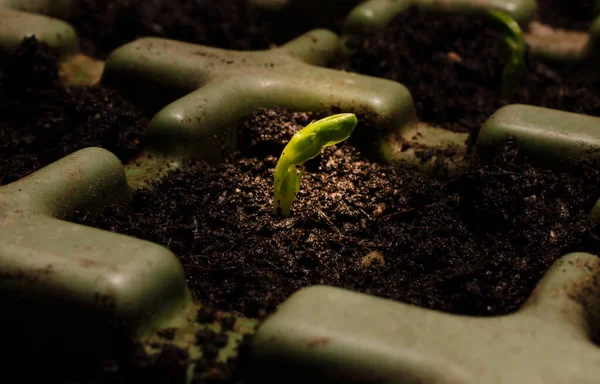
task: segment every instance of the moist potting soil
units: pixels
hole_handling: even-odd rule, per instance
[[[521,103],[598,116],[600,112],[600,75],[592,64],[574,64],[561,66],[527,57],[527,71],[510,97],[503,99],[500,94],[503,70],[508,58],[508,52],[502,41],[502,34],[491,26],[490,21],[486,16],[443,14],[421,11],[413,8],[399,14],[383,32],[366,31],[351,38],[347,45],[353,52],[348,58],[333,65],[340,69],[393,80],[404,84],[412,93],[417,113],[422,120],[455,131],[470,132],[474,138],[484,122],[498,109],[507,104]]]
[[[292,7],[282,12],[267,12],[252,5],[246,0],[224,0],[220,1],[206,0],[83,0],[75,13],[69,21],[77,30],[81,38],[83,51],[91,56],[104,58],[113,50],[140,37],[154,36],[228,49],[247,50],[268,49],[271,45],[284,43],[311,29],[321,27],[339,31],[343,18],[350,9],[350,5],[319,4],[311,7],[299,2],[293,3]]]
[[[118,95],[115,91],[98,86],[86,87],[68,87],[60,79],[56,53],[43,43],[39,43],[33,38],[27,38],[11,55],[0,63],[0,185],[14,181],[79,149],[98,146],[108,149],[125,162],[132,158],[140,149],[140,140],[149,121],[141,112]]]
[[[316,284],[333,285],[452,313],[486,316],[510,313],[522,304],[551,263],[569,251],[594,251],[598,249],[598,227],[587,219],[587,214],[600,195],[598,167],[586,161],[555,171],[542,169],[528,164],[510,141],[497,155],[493,164],[473,168],[461,176],[446,180],[436,180],[403,165],[383,165],[367,160],[353,147],[345,145],[327,148],[322,155],[308,162],[302,185],[291,218],[274,217],[271,206],[273,169],[284,145],[293,133],[318,117],[310,114],[264,109],[240,123],[241,151],[226,164],[213,166],[197,161],[188,172],[175,172],[151,189],[135,191],[131,206],[115,205],[96,218],[80,215],[81,223],[152,241],[168,247],[179,257],[185,269],[188,283],[197,299],[214,307],[254,317],[270,313],[292,293],[303,287]],[[370,129],[362,118],[356,129]]]

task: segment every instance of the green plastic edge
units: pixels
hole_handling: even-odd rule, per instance
[[[75,10],[79,4],[79,0],[0,0],[0,7],[10,8],[27,12],[43,14],[49,16],[65,19],[69,17]]]
[[[482,157],[490,149],[501,144],[511,136],[516,138],[519,146],[528,156],[532,160],[548,163],[559,161],[572,161],[583,157],[600,158],[600,118],[579,114],[539,107],[526,105],[515,104],[503,107],[494,113],[483,125],[477,139],[477,149]]]
[[[148,355],[157,355],[166,343],[186,350],[189,354],[188,383],[192,378],[194,361],[203,355],[196,343],[195,333],[201,329],[219,330],[219,323],[199,324],[196,320],[197,312],[201,305],[192,300],[180,262],[168,249],[153,243],[69,222],[78,211],[96,212],[112,204],[126,204],[133,198],[122,164],[112,153],[100,148],[85,148],[63,158],[13,183],[0,187],[0,303],[11,310],[3,315],[3,325],[9,324],[10,337],[17,337],[21,343],[35,344],[37,351],[51,350],[55,356],[67,356],[75,350],[78,357],[95,355],[99,351],[111,352],[115,338],[132,337],[142,342]],[[238,317],[233,330],[228,332],[229,341],[216,358],[223,363],[236,354],[236,346],[245,334],[254,332],[257,320]],[[156,332],[166,328],[176,328],[175,340],[165,340]],[[39,323],[39,313],[44,313],[42,327]]]
[[[19,11],[9,9],[0,7],[0,42],[0,51],[7,52],[18,46],[24,38],[34,36],[39,40],[44,42],[59,52],[63,60],[70,56],[75,55],[78,51],[78,38],[74,29],[68,24],[62,21],[45,16]]]
[[[555,29],[537,22],[531,23],[529,30],[525,35],[525,40],[529,48],[529,56],[535,57],[550,61],[560,62],[572,62],[592,60],[598,61],[598,40],[600,36],[600,18],[596,17],[588,32],[574,31],[566,30],[558,28]]]
[[[600,54],[600,50],[598,45],[600,44],[600,16],[596,16],[590,28],[590,40],[586,48],[592,58],[597,59]]]
[[[254,339],[252,382],[320,383],[325,382],[384,383],[461,383],[501,384],[542,382],[552,384],[571,382],[594,382],[600,372],[597,348],[590,339],[597,330],[600,311],[600,258],[589,254],[573,253],[562,257],[551,267],[521,310],[513,314],[495,317],[473,317],[452,315],[328,286],[314,286],[298,291],[261,325]]]
[[[537,17],[538,11],[537,2],[533,0],[488,0],[484,1],[476,0],[371,0],[363,3],[354,8],[347,18],[344,27],[344,42],[351,35],[366,29],[383,29],[399,14],[412,6],[416,6],[424,10],[433,11],[442,11],[462,13],[480,13],[491,9],[505,12],[511,15],[521,26],[525,32],[531,27],[533,29],[525,34],[526,41],[530,48],[529,55],[549,60],[565,62],[585,60],[594,56],[598,53],[597,43],[600,33],[600,18],[596,18],[588,33],[572,31],[554,30],[539,23],[535,25],[530,23]]]
[[[100,209],[106,205],[124,203],[132,198],[121,162],[111,153],[99,148],[87,148],[76,152],[18,181],[0,188],[0,249],[1,301],[11,303],[14,310],[4,317],[22,317],[25,324],[28,313],[40,306],[45,307],[52,302],[62,310],[51,312],[45,318],[67,329],[78,330],[82,327],[102,334],[110,330],[106,328],[118,322],[127,326],[133,335],[142,338],[158,327],[173,323],[176,317],[192,307],[191,298],[186,285],[181,265],[168,250],[155,244],[67,222],[78,209]],[[84,324],[77,324],[79,316],[88,320]]]
[[[101,277],[105,271],[98,271],[107,264],[98,259],[108,254],[123,255],[123,251],[113,250],[103,244],[144,243],[149,247],[143,253],[154,260],[173,260],[172,253],[156,245],[65,222],[57,224],[51,216],[69,219],[73,202],[66,199],[52,199],[52,194],[61,192],[67,185],[56,182],[51,189],[31,201],[32,206],[26,205],[26,215],[12,215],[10,220],[17,219],[26,225],[29,230],[43,228],[45,235],[37,237],[35,245],[26,247],[29,251],[50,241],[46,236],[59,236],[52,230],[73,235],[65,237],[64,242],[56,243],[57,249],[34,252],[40,259],[30,259],[31,264],[23,265],[14,260],[22,260],[25,250],[8,242],[4,244],[3,261],[4,275],[12,285],[7,286],[7,292],[13,292],[24,312],[15,311],[12,316],[17,324],[28,324],[29,308],[56,306],[56,298],[60,298],[60,309],[56,318],[50,315],[46,322],[56,325],[57,329],[69,330],[75,340],[83,343],[80,348],[84,354],[93,343],[99,349],[105,337],[110,340],[110,329],[116,323],[124,321],[139,339],[160,343],[161,339],[153,332],[160,328],[177,326],[179,336],[173,343],[189,350],[191,358],[202,356],[193,335],[201,326],[195,323],[195,311],[198,305],[192,303],[184,283],[184,305],[177,299],[170,300],[171,304],[134,311],[131,304],[149,305],[145,298],[153,300],[161,294],[161,287],[155,285],[157,292],[140,297],[133,282],[129,291],[108,281],[106,288],[110,293],[103,293],[102,284],[91,283],[93,275],[97,272],[96,280],[111,280],[130,279],[134,276],[124,276]],[[73,31],[68,25],[57,20],[24,12],[0,9],[1,14],[28,21],[37,38],[60,50],[63,54],[63,60],[76,50],[76,35],[70,40],[53,40],[52,37],[62,37],[62,28]],[[54,169],[54,174],[79,173],[78,167],[68,172],[64,169],[74,157],[80,157],[84,154],[95,156],[90,162],[99,161],[102,150],[94,155],[93,149],[86,149],[65,158],[33,174],[27,178],[2,188],[0,193],[11,209],[22,210],[15,197],[27,192],[29,186],[24,184],[25,180],[52,180],[49,171]],[[223,362],[233,354],[235,344],[243,334],[250,332],[255,320],[238,318],[238,323],[242,322],[241,330],[232,331],[229,345],[221,351],[219,359]],[[63,271],[55,267],[53,256],[57,252],[68,258],[86,258],[80,264],[85,267],[86,271]],[[312,47],[303,48],[301,44],[288,46],[287,54],[309,60],[314,60],[329,54],[327,49],[317,51]],[[9,43],[0,49],[9,50],[29,34],[20,32],[8,39]],[[8,238],[34,238],[31,234],[20,236],[20,226],[14,226],[11,232],[2,232]],[[182,270],[176,261],[172,266],[163,268],[165,273]],[[76,250],[66,251],[70,242],[77,242],[80,236],[87,240],[75,245]],[[150,163],[154,166],[162,164],[163,154],[157,154]],[[97,199],[98,209],[117,201]],[[148,162],[144,162],[142,155],[136,163],[148,170]],[[178,285],[177,280],[181,275],[174,279],[169,279],[171,285]],[[130,167],[132,179],[136,180],[134,167]],[[128,249],[126,253],[135,259],[137,255]],[[48,199],[52,200],[56,207],[48,207]],[[97,337],[85,337],[92,330]],[[47,281],[42,278],[52,274],[53,279]],[[94,191],[99,184],[89,188],[87,192]],[[91,205],[83,204],[82,209],[88,209]],[[42,193],[34,188],[31,194]],[[70,192],[77,195],[82,189]],[[27,285],[31,280],[37,284]],[[400,92],[405,90],[399,85]]]
[[[61,74],[69,85],[90,85],[97,84],[103,70],[104,63],[79,53],[78,38],[73,27],[62,21],[48,16],[65,17],[72,12],[77,4],[76,0],[32,0],[18,1],[0,0],[0,53],[7,54],[21,43],[24,38],[34,36],[39,41],[46,43],[60,54]],[[35,11],[44,13],[45,15],[30,13]]]
[[[155,159],[157,154],[162,154],[164,168],[175,168],[186,159],[197,157],[214,163],[222,161],[237,145],[235,126],[238,120],[259,108],[280,107],[303,111],[328,111],[332,107],[338,107],[345,112],[369,112],[376,116],[377,136],[409,129],[416,121],[412,97],[405,87],[396,82],[319,67],[336,56],[339,39],[335,34],[326,30],[313,30],[274,50],[241,52],[224,50],[156,38],[144,38],[126,45],[113,52],[108,59],[102,82],[126,92],[130,91],[143,97],[159,95],[164,97],[160,102],[169,105],[159,110],[151,122],[147,133],[149,140],[148,152]],[[137,164],[127,169],[131,175],[142,175]],[[160,109],[160,105],[150,105],[150,108]],[[145,104],[148,100],[140,99],[138,103]]]
[[[76,350],[78,356],[88,356],[110,347],[116,332],[126,331],[128,336],[149,341],[156,337],[155,330],[167,327],[180,327],[187,330],[194,324],[197,304],[193,303],[185,282],[181,265],[169,251],[158,245],[73,224],[58,219],[69,219],[75,209],[95,211],[113,203],[128,201],[131,197],[120,162],[110,153],[101,149],[87,148],[58,161],[19,181],[0,188],[0,238],[0,270],[2,293],[0,301],[13,311],[3,317],[3,324],[12,324],[13,331],[7,337],[18,337],[22,343],[29,339],[39,352],[47,347],[55,353],[61,354]],[[60,53],[62,72],[68,84],[97,84],[104,63],[78,53],[78,40],[74,29],[66,23],[48,16],[68,17],[78,1],[62,0],[0,1],[0,51],[7,53],[19,44],[25,37],[34,36]],[[46,312],[43,328],[36,323],[40,312]],[[189,348],[191,355],[199,356],[198,349]],[[50,332],[60,338],[47,337]],[[136,271],[127,265],[136,265]],[[41,12],[45,16],[28,12]]]
[[[425,10],[467,13],[476,13],[486,11],[491,9],[505,12],[509,14],[520,24],[525,27],[530,20],[534,17],[537,12],[537,3],[533,0],[446,0],[442,1],[438,0],[369,0],[353,9],[347,18],[345,24],[345,33],[352,34],[360,31],[364,29],[383,29],[400,13],[412,6],[416,6]]]

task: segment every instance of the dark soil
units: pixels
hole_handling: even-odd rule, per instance
[[[537,0],[539,13],[539,18],[542,23],[549,25],[553,27],[571,30],[588,31],[593,20],[594,0],[579,0],[575,1],[563,0]]]
[[[349,46],[354,52],[345,62],[335,64],[340,69],[393,80],[402,83],[411,91],[419,117],[423,120],[454,131],[471,132],[474,137],[483,123],[499,108],[510,103],[522,103],[587,114],[596,116],[600,115],[600,75],[594,66],[575,65],[560,67],[537,60],[528,60],[528,69],[514,93],[508,100],[502,99],[500,93],[503,69],[507,59],[507,50],[503,45],[500,33],[491,27],[486,17],[428,13],[410,9],[397,17],[384,32],[365,31],[349,41]]]
[[[544,170],[528,164],[510,142],[496,155],[494,163],[469,170],[460,177],[439,181],[406,167],[381,165],[364,159],[354,147],[342,146],[328,147],[322,155],[308,162],[302,187],[290,218],[282,219],[273,216],[271,203],[273,167],[284,145],[294,132],[318,117],[307,114],[267,110],[255,114],[240,124],[243,152],[236,155],[229,163],[214,167],[201,162],[195,163],[190,171],[174,173],[152,189],[136,191],[131,206],[111,206],[98,218],[81,216],[82,223],[152,241],[170,248],[180,259],[185,268],[189,285],[198,300],[224,310],[234,310],[249,316],[260,316],[271,312],[292,293],[303,287],[318,284],[338,286],[447,312],[484,316],[506,314],[519,308],[549,266],[559,257],[570,251],[596,251],[600,243],[599,228],[585,218],[600,195],[600,168],[595,164],[581,163],[556,171]],[[369,129],[362,118],[357,129]]]
[[[247,50],[266,49],[273,44],[281,44],[313,28],[325,27],[338,31],[344,14],[352,7],[345,5],[322,4],[312,7],[301,1],[294,2],[292,8],[285,12],[277,13],[266,12],[249,5],[247,0],[107,0],[82,0],[80,7],[70,21],[79,33],[83,52],[92,56],[103,58],[116,48],[139,37],[156,36],[227,49]]]
[[[155,384],[174,383],[181,384],[186,382],[186,373],[190,365],[194,364],[193,384],[243,383],[247,375],[250,349],[250,336],[246,334],[238,344],[236,350],[237,356],[224,362],[217,361],[217,353],[228,344],[230,332],[235,319],[204,306],[199,312],[198,321],[201,325],[209,325],[216,330],[202,329],[195,334],[196,344],[202,352],[202,357],[192,359],[187,350],[176,346],[173,341],[178,330],[173,328],[158,330],[157,335],[163,340],[144,345],[129,337],[120,337],[114,349],[115,353],[108,357],[96,357],[92,362],[87,354],[83,361],[77,360],[82,356],[72,356],[70,365],[63,360],[55,361],[50,357],[42,357],[36,367],[39,369],[28,376],[38,382],[81,384],[121,384],[138,383]],[[15,363],[23,363],[22,356],[27,354],[26,350]],[[24,368],[18,367],[16,372],[21,373]],[[147,347],[152,348],[152,353],[147,353]],[[62,367],[67,370],[57,370],[56,367]],[[57,354],[60,359],[65,355]]]
[[[131,383],[135,382],[152,383],[185,383],[186,372],[191,363],[195,364],[192,384],[214,384],[225,383],[230,384],[241,383],[245,381],[249,359],[250,345],[250,337],[246,334],[236,348],[237,356],[229,359],[224,363],[216,361],[219,351],[228,343],[229,333],[232,323],[232,317],[218,317],[216,311],[205,307],[199,311],[198,322],[202,324],[208,323],[220,325],[218,331],[208,330],[199,330],[196,335],[196,343],[200,348],[203,354],[202,358],[192,360],[188,354],[187,350],[179,348],[168,342],[173,339],[176,329],[166,329],[158,332],[167,343],[154,346],[160,350],[157,354],[150,355],[145,352],[141,344],[133,342],[128,345],[113,359],[109,359],[103,362],[102,367],[91,376],[83,380],[79,379],[79,383]]]
[[[123,161],[127,161],[139,151],[139,141],[148,121],[139,110],[128,103],[114,91],[100,87],[67,87],[60,79],[56,53],[33,38],[28,38],[7,58],[0,63],[0,185],[14,181],[79,149],[95,146],[103,147],[114,153]]]

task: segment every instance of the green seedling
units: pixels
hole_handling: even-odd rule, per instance
[[[503,98],[508,98],[512,93],[519,79],[526,69],[525,60],[525,48],[524,35],[518,23],[508,14],[498,11],[489,11],[488,13],[492,20],[498,24],[503,31],[504,35],[504,41],[510,52],[509,60],[503,72],[503,80],[501,93]]]
[[[286,217],[290,215],[291,207],[299,190],[304,169],[298,169],[304,162],[317,156],[321,151],[325,147],[337,144],[347,139],[353,131],[357,123],[356,115],[349,113],[343,113],[334,115],[312,122],[294,135],[284,149],[277,163],[274,174],[274,196],[273,209],[274,213]]]

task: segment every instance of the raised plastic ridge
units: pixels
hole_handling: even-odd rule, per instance
[[[0,0],[0,7],[10,8],[33,13],[38,13],[63,19],[69,17],[75,10],[79,4],[80,0]]]
[[[537,11],[537,2],[533,0],[369,0],[355,7],[348,16],[345,23],[345,33],[353,33],[365,29],[383,29],[400,13],[413,6],[429,11],[464,13],[478,13],[493,10],[503,11],[511,15],[522,27],[526,27],[528,22],[534,17]]]
[[[222,161],[236,146],[236,122],[258,108],[278,107],[289,108],[299,111],[329,111],[334,105],[345,112],[367,112],[375,114],[377,128],[383,130],[400,130],[416,121],[411,94],[403,85],[392,81],[319,67],[335,57],[339,41],[335,34],[326,30],[313,30],[276,49],[245,52],[219,49],[157,38],[144,38],[128,44],[114,51],[108,59],[102,82],[137,97],[140,103],[148,104],[151,98],[160,101],[149,106],[158,109],[169,103],[153,118],[147,133],[153,151],[179,157],[197,156],[213,162]]]
[[[535,383],[555,384],[596,382],[600,374],[600,352],[591,340],[598,332],[600,309],[600,258],[586,253],[572,253],[558,260],[546,274],[521,310],[511,315],[487,318],[452,315],[332,287],[314,286],[295,293],[260,328],[254,340],[253,357],[253,382],[320,383],[333,382],[389,383],[492,384]]]
[[[181,265],[171,252],[156,244],[64,221],[72,218],[76,211],[100,209],[111,204],[125,203],[132,198],[121,162],[111,152],[98,148],[86,148],[70,155],[18,181],[0,188],[0,302],[11,311],[3,312],[3,321],[20,324],[28,335],[35,334],[36,329],[49,329],[37,326],[32,329],[23,325],[40,320],[41,310],[45,324],[54,324],[53,332],[64,335],[62,342],[93,342],[96,349],[105,341],[97,335],[111,335],[117,325],[141,340],[155,329],[178,323],[192,305]]]
[[[59,52],[63,58],[73,55],[78,52],[78,38],[74,29],[68,24],[60,20],[41,15],[4,8],[0,3],[0,19],[2,22],[0,25],[0,51],[6,52],[19,45],[25,37],[35,36],[39,40],[44,42]]]
[[[503,144],[510,137],[514,137],[522,150],[527,154],[529,159],[541,162],[550,163],[558,161],[573,161],[583,157],[590,158],[600,158],[600,118],[579,114],[528,105],[515,104],[503,107],[493,114],[483,125],[477,139],[477,149],[481,156],[485,156],[488,150]]]

